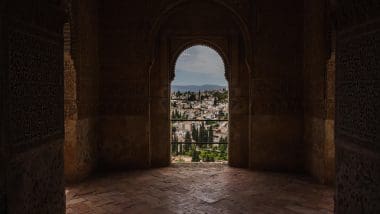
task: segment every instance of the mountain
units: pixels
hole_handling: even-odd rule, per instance
[[[185,92],[189,91],[192,92],[205,91],[216,90],[227,89],[227,86],[213,85],[188,85],[182,86],[176,85],[172,85],[171,87],[171,91],[174,92],[180,91],[181,92]]]

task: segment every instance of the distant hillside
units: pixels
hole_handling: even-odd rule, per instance
[[[184,86],[172,85],[171,87],[171,91],[174,92],[180,91],[181,92],[185,92],[189,91],[192,92],[205,91],[216,90],[227,89],[227,86],[211,85],[199,85],[201,86],[195,85],[188,85]]]

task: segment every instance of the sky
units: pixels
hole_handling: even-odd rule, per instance
[[[182,52],[177,60],[175,68],[175,78],[172,83],[172,85],[201,85],[210,84],[214,85],[227,86],[227,82],[225,78],[225,73],[223,60],[220,56],[215,50],[205,46],[196,45],[189,48]]]

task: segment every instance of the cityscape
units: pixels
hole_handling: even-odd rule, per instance
[[[172,86],[171,101],[171,146],[172,162],[176,163],[181,162],[226,162],[228,158],[228,91],[225,87],[207,85],[207,86],[180,87]]]

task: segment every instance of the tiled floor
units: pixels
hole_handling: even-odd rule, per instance
[[[170,167],[143,171],[134,171],[97,177],[75,186],[68,187],[66,191],[68,214],[93,213],[189,213],[231,213],[235,214],[242,213],[271,213],[275,214],[286,213],[333,213],[333,189],[328,187],[314,184],[307,178],[301,176],[258,172],[242,169],[232,168],[222,164],[175,164]]]

